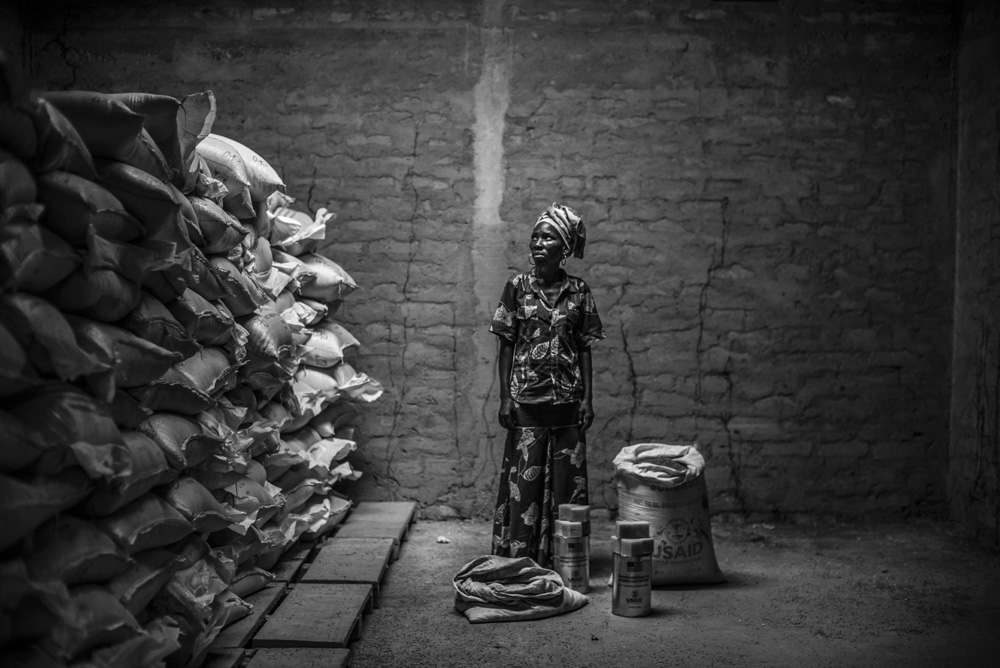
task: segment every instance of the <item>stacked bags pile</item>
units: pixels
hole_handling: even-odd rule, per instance
[[[279,175],[251,148],[211,132],[217,109],[211,91],[176,99],[165,95],[74,92],[20,93],[6,71],[0,77],[0,500],[5,529],[0,540],[0,651],[11,666],[199,666],[218,631],[250,612],[244,598],[267,585],[280,555],[302,537],[317,537],[337,524],[351,506],[334,485],[358,477],[345,458],[356,446],[353,427],[359,404],[377,399],[383,388],[344,360],[359,342],[331,317],[356,284],[339,265],[316,252],[332,215],[322,209],[313,216],[294,210]]]

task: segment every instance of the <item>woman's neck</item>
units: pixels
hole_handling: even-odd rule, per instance
[[[563,275],[563,271],[558,264],[541,264],[535,266],[534,273],[537,279],[543,283],[549,284],[562,281]]]

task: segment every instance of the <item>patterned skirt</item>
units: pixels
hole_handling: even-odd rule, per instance
[[[508,431],[500,475],[493,529],[493,555],[509,557],[529,557],[542,567],[551,567],[551,531],[560,503],[588,504],[588,488],[585,433],[577,425],[577,404],[542,405],[521,405],[517,407],[515,416],[517,427]]]

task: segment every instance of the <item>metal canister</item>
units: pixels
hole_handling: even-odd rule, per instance
[[[649,522],[633,521],[617,521],[616,526],[616,535],[613,553],[612,594],[612,613],[619,616],[636,617],[649,615],[651,611],[653,539],[649,537]]]
[[[555,522],[553,537],[553,560],[554,570],[560,574],[565,586],[585,594],[590,588],[590,535],[589,506],[576,504],[560,504],[558,511],[558,518]]]

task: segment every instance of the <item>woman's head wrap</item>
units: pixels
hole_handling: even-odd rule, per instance
[[[539,217],[535,222],[535,226],[544,222],[551,224],[563,242],[567,250],[567,254],[571,254],[578,258],[583,258],[586,241],[586,234],[585,227],[581,218],[575,211],[564,205],[553,203]]]

